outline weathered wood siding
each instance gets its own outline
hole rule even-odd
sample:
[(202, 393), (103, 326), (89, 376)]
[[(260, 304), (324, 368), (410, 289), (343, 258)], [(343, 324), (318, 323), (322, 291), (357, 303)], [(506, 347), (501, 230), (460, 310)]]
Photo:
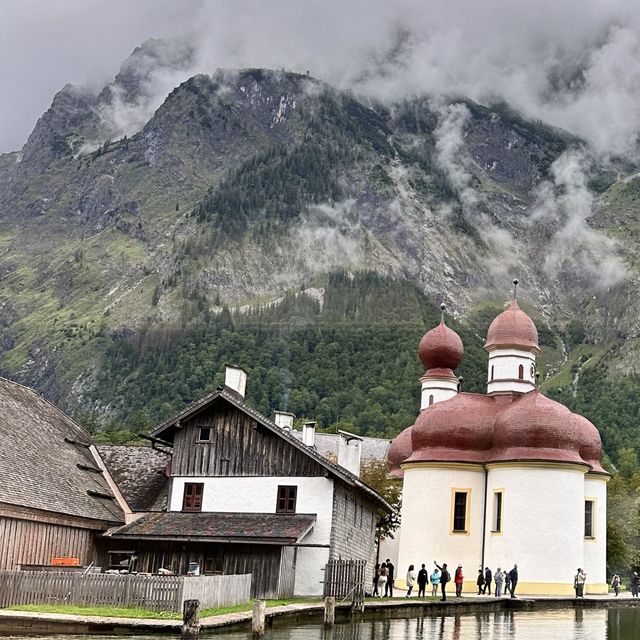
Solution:
[[(174, 442), (174, 452), (171, 471), (173, 476), (319, 476), (324, 474), (324, 467), (283, 439), (273, 434), (248, 415), (223, 401), (218, 401), (202, 413), (185, 422), (177, 433)], [(212, 442), (198, 442), (201, 428), (212, 428)]]
[[(145, 543), (145, 547), (137, 549), (137, 571), (155, 573), (160, 567), (169, 569), (177, 574), (187, 574), (190, 562), (197, 562), (204, 571), (206, 558), (219, 557), (223, 575), (252, 574), (251, 597), (275, 598), (279, 597), (279, 585), (281, 573), (281, 559), (282, 547), (271, 545), (250, 545), (228, 544), (220, 545), (199, 543), (183, 544), (159, 543)], [(136, 546), (129, 541), (126, 546), (133, 551)], [(287, 577), (287, 582), (292, 579)]]
[(89, 529), (29, 520), (22, 520), (0, 516), (0, 570), (14, 570), (19, 569), (21, 565), (49, 565), (54, 557), (78, 557), (82, 565), (88, 565), (95, 558), (94, 537), (96, 532)]

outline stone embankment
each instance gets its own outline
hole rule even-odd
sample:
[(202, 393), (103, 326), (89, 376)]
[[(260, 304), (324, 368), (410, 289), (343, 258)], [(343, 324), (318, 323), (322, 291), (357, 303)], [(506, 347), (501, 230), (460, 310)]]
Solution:
[[(594, 596), (579, 600), (561, 597), (524, 597), (516, 599), (506, 598), (502, 599), (469, 596), (458, 599), (453, 598), (445, 603), (429, 600), (366, 600), (364, 613), (354, 615), (366, 619), (401, 618), (493, 612), (512, 610), (542, 610), (579, 607), (586, 608), (640, 607), (640, 600), (624, 595), (617, 598), (605, 596)], [(145, 635), (163, 633), (177, 635), (181, 632), (182, 622), (178, 620), (140, 619), (107, 617), (0, 610), (0, 635), (79, 634), (120, 635), (124, 634)], [(268, 627), (283, 624), (322, 623), (324, 603), (299, 603), (267, 608), (266, 618)], [(251, 624), (252, 612), (248, 611), (201, 618), (202, 633), (218, 630), (248, 630)], [(336, 622), (346, 621), (352, 615), (348, 604), (337, 604), (336, 609)]]

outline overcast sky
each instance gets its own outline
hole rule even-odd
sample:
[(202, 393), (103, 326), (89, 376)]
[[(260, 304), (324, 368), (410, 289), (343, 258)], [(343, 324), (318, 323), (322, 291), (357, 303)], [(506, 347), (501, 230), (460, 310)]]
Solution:
[[(68, 83), (100, 86), (109, 81), (130, 52), (147, 38), (187, 37), (197, 45), (197, 60), (190, 72), (214, 70), (217, 66), (266, 66), (310, 72), (321, 79), (387, 100), (423, 92), (466, 95), (483, 102), (502, 97), (530, 116), (540, 118), (587, 138), (597, 151), (635, 155), (640, 127), (640, 2), (625, 0), (250, 0), (2, 0), (0, 28), (0, 152), (20, 148), (40, 115), (48, 107), (55, 92)], [(156, 108), (166, 87), (161, 85), (148, 108)]]

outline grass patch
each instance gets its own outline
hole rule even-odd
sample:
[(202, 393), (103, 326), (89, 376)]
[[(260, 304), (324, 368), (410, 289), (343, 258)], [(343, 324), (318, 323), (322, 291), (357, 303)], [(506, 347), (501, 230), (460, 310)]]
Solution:
[(7, 608), (10, 610), (34, 612), (90, 616), (152, 619), (182, 620), (181, 614), (174, 612), (160, 611), (156, 611), (140, 608), (96, 607), (88, 607), (68, 605), (48, 605), (41, 604), (37, 605), (15, 605)]
[[(140, 608), (96, 607), (88, 607), (68, 605), (37, 605), (14, 605), (6, 609), (17, 611), (22, 611), (89, 616), (152, 619), (181, 620), (183, 616), (178, 612), (156, 611)], [(253, 601), (233, 606), (201, 609), (200, 614), (201, 618), (221, 615), (231, 613), (247, 612), (252, 610)], [(267, 608), (304, 603), (321, 603), (322, 599), (315, 597), (300, 597), (298, 598), (266, 600)]]

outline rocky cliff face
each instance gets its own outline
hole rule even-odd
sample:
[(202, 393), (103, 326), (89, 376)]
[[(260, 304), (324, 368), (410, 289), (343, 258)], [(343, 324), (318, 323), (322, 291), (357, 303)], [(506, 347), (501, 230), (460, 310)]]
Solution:
[[(616, 357), (622, 371), (634, 367), (638, 330), (635, 202), (636, 178), (617, 180), (618, 167), (604, 169), (591, 158), (585, 145), (566, 133), (524, 120), (505, 105), (481, 106), (467, 100), (423, 97), (382, 105), (340, 92), (307, 76), (268, 70), (219, 71), (178, 81), (192, 60), (189, 46), (169, 47), (153, 41), (136, 50), (112, 83), (96, 94), (71, 85), (61, 89), (20, 152), (0, 157), (0, 359), (4, 372), (43, 390), (55, 400), (68, 405), (87, 386), (108, 336), (138, 331), (149, 324), (180, 320), (187, 301), (198, 300), (213, 313), (228, 305), (278, 297), (285, 290), (318, 280), (334, 269), (371, 270), (412, 281), (432, 298), (443, 299), (461, 316), (484, 300), (506, 298), (514, 274), (522, 280), (524, 298), (560, 330), (579, 313), (593, 342), (633, 338)], [(162, 82), (173, 87), (152, 113)]]

